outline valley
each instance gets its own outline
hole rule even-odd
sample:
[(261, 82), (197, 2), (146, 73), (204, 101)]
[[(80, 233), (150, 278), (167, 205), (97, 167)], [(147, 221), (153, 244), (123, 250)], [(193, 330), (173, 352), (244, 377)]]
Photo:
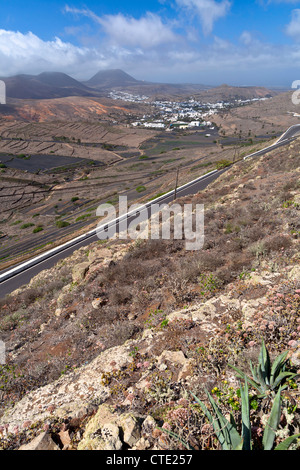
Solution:
[[(95, 96), (66, 96), (74, 92), (74, 80), (64, 74), (43, 74), (38, 77), (17, 77), (22, 93), (26, 97), (37, 79), (41, 84), (40, 92), (49, 96), (49, 90), (60, 88), (65, 96), (60, 98), (28, 99), (8, 98), (8, 104), (0, 107), (0, 193), (1, 211), (0, 234), (0, 270), (4, 270), (39, 253), (56, 246), (94, 227), (97, 223), (96, 210), (99, 204), (108, 202), (118, 206), (118, 195), (126, 195), (130, 201), (145, 202), (157, 195), (174, 189), (177, 171), (179, 175), (178, 185), (182, 185), (222, 165), (228, 165), (274, 142), (288, 126), (299, 121), (292, 115), (293, 107), (288, 93), (282, 94), (259, 88), (236, 88), (224, 86), (213, 91), (200, 89), (193, 97), (186, 95), (187, 88), (173, 86), (173, 95), (157, 96), (158, 83), (154, 95), (135, 95), (137, 86), (149, 91), (149, 84), (138, 82), (113, 70), (104, 76), (98, 74), (91, 80)], [(8, 93), (17, 95), (12, 86), (17, 80), (9, 79)], [(78, 83), (76, 89), (86, 91), (88, 84)], [(166, 85), (161, 85), (161, 93)], [(105, 81), (99, 86), (100, 79)]]

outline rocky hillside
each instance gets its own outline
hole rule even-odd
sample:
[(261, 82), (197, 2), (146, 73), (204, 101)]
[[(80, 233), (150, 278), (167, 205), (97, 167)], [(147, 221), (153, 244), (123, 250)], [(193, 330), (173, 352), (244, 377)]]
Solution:
[[(185, 448), (182, 442), (196, 449), (221, 449), (212, 427), (193, 395), (207, 403), (206, 389), (211, 393), (225, 416), (232, 413), (241, 428), (241, 385), (231, 364), (251, 375), (249, 360), (256, 366), (263, 338), (272, 360), (282, 352), (289, 350), (287, 368), (293, 371), (300, 370), (300, 354), (299, 177), (299, 156), (300, 140), (262, 158), (239, 162), (202, 193), (179, 201), (205, 204), (205, 245), (200, 252), (186, 252), (184, 241), (121, 241), (99, 242), (79, 251), (53, 268), (38, 275), (29, 285), (1, 301), (0, 327), (1, 338), (6, 344), (7, 362), (0, 370), (1, 415), (0, 422), (0, 449), (17, 449), (122, 450), (156, 450)], [(282, 411), (274, 442), (279, 443), (286, 437), (300, 432), (299, 382), (296, 377), (288, 381), (282, 397)], [(250, 402), (253, 449), (263, 449), (263, 433), (272, 404), (272, 392), (262, 397), (251, 387)], [(171, 437), (170, 432), (178, 434), (181, 440)]]

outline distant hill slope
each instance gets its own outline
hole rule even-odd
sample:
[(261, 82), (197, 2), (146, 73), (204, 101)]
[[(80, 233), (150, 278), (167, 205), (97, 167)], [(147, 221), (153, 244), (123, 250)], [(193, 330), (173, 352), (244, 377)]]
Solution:
[(119, 69), (112, 70), (108, 70), (99, 72), (88, 81), (84, 83), (89, 87), (102, 88), (125, 87), (134, 85), (143, 84), (143, 82), (137, 80), (125, 72)]
[(87, 86), (80, 82), (63, 73), (55, 72), (46, 72), (36, 76), (32, 75), (19, 75), (2, 79), (6, 83), (7, 97), (9, 98), (26, 99), (46, 99), (61, 98), (71, 96), (95, 96), (95, 90), (91, 90)]
[(258, 98), (270, 98), (279, 94), (278, 91), (267, 89), (269, 88), (254, 86), (245, 86), (241, 87), (231, 86), (225, 84), (205, 91), (201, 93), (200, 97), (209, 101), (215, 101), (240, 99), (243, 100)]
[(200, 100), (214, 102), (226, 100), (239, 99), (243, 100), (257, 98), (268, 98), (277, 95), (278, 91), (270, 90), (264, 87), (247, 86), (243, 87), (239, 87), (224, 85), (214, 87), (201, 84), (193, 84), (187, 83), (181, 84), (163, 83), (159, 83), (137, 80), (122, 70), (117, 69), (115, 70), (108, 70), (99, 72), (87, 82), (82, 82), (89, 87), (101, 91), (112, 89), (117, 89), (127, 91), (138, 94), (146, 94), (151, 97), (166, 98), (181, 99), (183, 96), (194, 95)]

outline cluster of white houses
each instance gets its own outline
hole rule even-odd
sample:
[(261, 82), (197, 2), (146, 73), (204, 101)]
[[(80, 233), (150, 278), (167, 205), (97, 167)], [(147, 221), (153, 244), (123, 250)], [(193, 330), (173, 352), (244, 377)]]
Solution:
[[(179, 121), (175, 121), (167, 124), (162, 121), (157, 121), (149, 122), (141, 120), (142, 121), (137, 121), (130, 124), (134, 127), (136, 127), (141, 126), (145, 128), (160, 129), (164, 129), (168, 131), (170, 131), (174, 129), (192, 129), (204, 127), (212, 126), (212, 123), (209, 121), (193, 121), (189, 122)], [(212, 130), (215, 127), (211, 127)]]
[(153, 114), (145, 115), (137, 121), (130, 123), (134, 127), (140, 127), (155, 129), (164, 129), (170, 131), (174, 129), (182, 129), (202, 127), (212, 126), (211, 121), (206, 121), (206, 119), (216, 113), (217, 110), (225, 107), (227, 103), (210, 103), (204, 104), (197, 101), (192, 98), (186, 101), (179, 102), (169, 101), (161, 101), (159, 100), (151, 101), (150, 98), (144, 95), (135, 95), (127, 92), (117, 91), (115, 90), (109, 93), (109, 97), (116, 100), (121, 100), (129, 102), (143, 103), (154, 107), (157, 111), (155, 117)]
[(150, 98), (144, 95), (135, 95), (127, 92), (117, 91), (115, 90), (109, 93), (109, 97), (113, 99), (118, 100), (140, 103), (154, 107), (156, 111), (144, 116), (137, 121), (130, 123), (134, 127), (142, 126), (140, 127), (155, 129), (163, 129), (169, 131), (176, 129), (193, 129), (201, 127), (212, 127), (213, 116), (223, 109), (234, 106), (239, 106), (254, 101), (263, 100), (267, 98), (260, 99), (236, 100), (232, 102), (202, 103), (192, 98), (184, 101), (178, 102), (163, 100), (165, 101), (156, 100), (151, 102)]

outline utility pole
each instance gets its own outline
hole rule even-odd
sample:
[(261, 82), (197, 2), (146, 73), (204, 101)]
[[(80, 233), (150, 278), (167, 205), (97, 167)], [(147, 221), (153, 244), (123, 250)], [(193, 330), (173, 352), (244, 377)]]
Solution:
[(174, 196), (174, 200), (176, 200), (177, 196), (178, 181), (179, 179), (179, 167), (177, 168), (176, 179), (175, 189)]

